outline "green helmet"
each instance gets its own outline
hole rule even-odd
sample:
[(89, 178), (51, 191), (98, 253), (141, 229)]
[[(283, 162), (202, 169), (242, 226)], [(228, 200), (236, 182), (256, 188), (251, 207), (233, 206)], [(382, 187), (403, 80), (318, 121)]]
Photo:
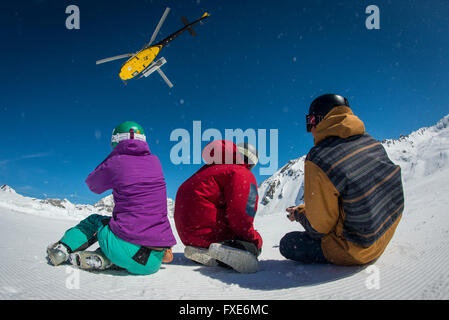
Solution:
[(111, 144), (112, 148), (115, 148), (121, 141), (130, 139), (134, 139), (143, 141), (147, 141), (143, 127), (137, 123), (132, 121), (125, 121), (119, 125), (114, 129), (112, 133)]

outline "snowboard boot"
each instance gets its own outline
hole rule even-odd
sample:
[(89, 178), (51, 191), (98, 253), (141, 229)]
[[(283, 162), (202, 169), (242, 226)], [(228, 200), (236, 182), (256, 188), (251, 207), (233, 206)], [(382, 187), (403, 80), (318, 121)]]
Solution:
[(106, 257), (102, 251), (97, 249), (96, 251), (81, 251), (70, 254), (70, 260), (71, 264), (80, 269), (87, 270), (105, 270), (113, 266), (113, 263)]
[(47, 254), (48, 258), (53, 265), (55, 266), (59, 265), (64, 262), (66, 262), (69, 258), (70, 253), (70, 249), (66, 246), (60, 242), (55, 243), (51, 244), (47, 247)]
[(218, 264), (216, 260), (212, 258), (209, 254), (209, 250), (206, 248), (197, 247), (191, 246), (186, 246), (184, 252), (184, 256), (189, 259), (198, 263), (202, 264), (206, 266), (218, 266)]
[(258, 271), (258, 261), (256, 256), (247, 251), (235, 248), (219, 243), (212, 243), (209, 248), (209, 255), (214, 259), (221, 262), (230, 267), (236, 271), (240, 273), (254, 273)]

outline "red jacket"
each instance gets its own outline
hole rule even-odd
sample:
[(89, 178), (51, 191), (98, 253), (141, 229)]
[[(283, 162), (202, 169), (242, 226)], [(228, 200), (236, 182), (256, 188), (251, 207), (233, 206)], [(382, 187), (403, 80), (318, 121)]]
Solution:
[(235, 145), (231, 142), (222, 140), (212, 142), (206, 147), (205, 152), (211, 145), (224, 149), (223, 158), (231, 153), (232, 163), (218, 164), (203, 153), (203, 157), (208, 163), (182, 184), (176, 194), (174, 218), (178, 234), (182, 242), (186, 245), (201, 247), (208, 247), (212, 243), (238, 239), (254, 243), (260, 249), (262, 245), (262, 238), (253, 226), (254, 217), (257, 211), (258, 193), (256, 179), (247, 166), (242, 162)]

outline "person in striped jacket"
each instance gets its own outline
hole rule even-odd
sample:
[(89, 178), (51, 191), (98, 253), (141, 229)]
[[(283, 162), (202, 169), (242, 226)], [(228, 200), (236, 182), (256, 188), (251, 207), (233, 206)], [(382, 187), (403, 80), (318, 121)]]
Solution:
[(366, 133), (364, 124), (352, 111), (346, 98), (333, 94), (326, 94), (315, 99), (311, 105), (307, 119), (307, 131), (312, 133), (315, 144), (306, 157), (304, 172), (304, 204), (286, 209), (290, 220), (300, 222), (305, 231), (288, 233), (280, 240), (280, 252), (286, 258), (306, 263), (330, 263), (340, 265), (360, 265), (368, 263), (381, 256), (391, 239), (400, 221), (404, 207), (404, 200), (401, 173), (401, 168), (390, 160), (382, 144)]

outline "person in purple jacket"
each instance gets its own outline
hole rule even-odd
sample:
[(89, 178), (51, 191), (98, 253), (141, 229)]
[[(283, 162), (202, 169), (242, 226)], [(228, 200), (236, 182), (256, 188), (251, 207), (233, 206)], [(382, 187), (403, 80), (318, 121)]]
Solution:
[[(114, 129), (111, 143), (113, 150), (110, 154), (86, 179), (86, 183), (91, 191), (100, 194), (112, 188), (115, 206), (111, 217), (94, 214), (81, 221), (78, 225), (66, 231), (60, 241), (50, 245), (47, 249), (48, 258), (53, 265), (58, 265), (64, 262), (68, 262), (82, 269), (104, 270), (114, 265), (125, 269), (134, 274), (151, 274), (158, 271), (162, 262), (171, 262), (173, 258), (171, 249), (176, 243), (167, 215), (167, 204), (166, 185), (159, 159), (150, 152), (146, 139), (143, 128), (135, 122), (128, 121), (121, 124)], [(84, 251), (97, 241), (100, 247), (95, 251)]]

